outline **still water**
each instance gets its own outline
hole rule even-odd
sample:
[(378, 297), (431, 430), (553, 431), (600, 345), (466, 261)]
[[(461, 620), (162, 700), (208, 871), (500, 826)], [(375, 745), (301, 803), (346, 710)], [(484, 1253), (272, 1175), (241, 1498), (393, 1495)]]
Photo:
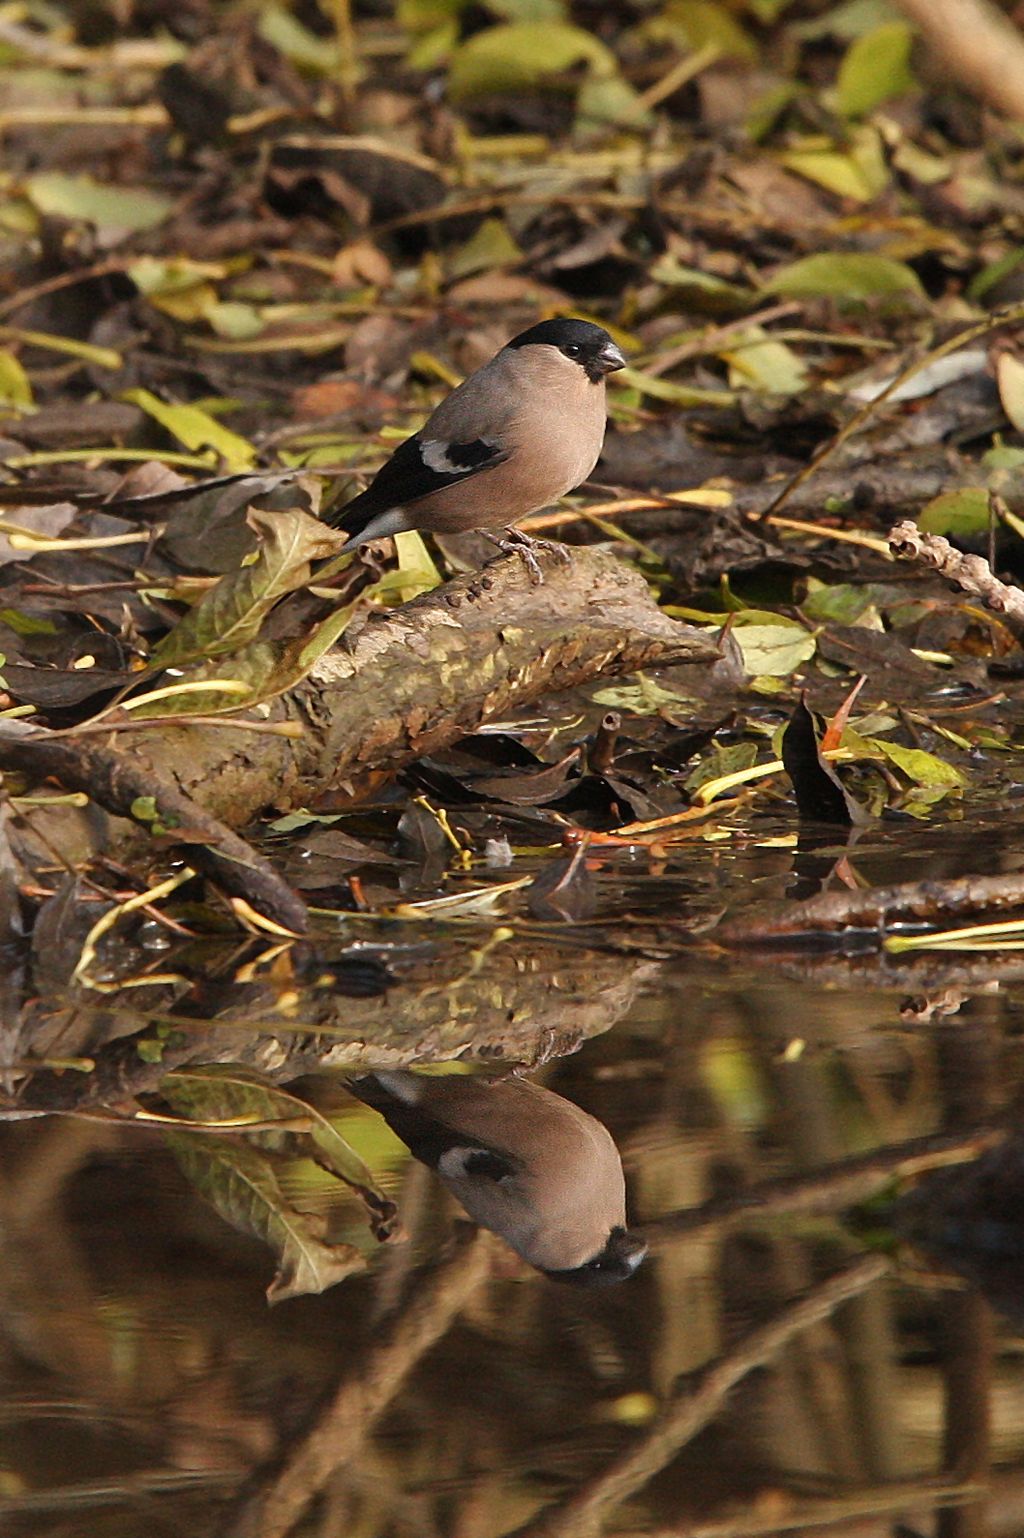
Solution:
[[(8, 1005), (22, 1010), (7, 1061), (17, 1103), (52, 1111), (0, 1123), (0, 1530), (19, 1537), (134, 1538), (139, 1534), (432, 1538), (652, 1533), (724, 1537), (795, 1532), (978, 1538), (1024, 1532), (1024, 1159), (1011, 1134), (1022, 1074), (1023, 968), (1013, 953), (892, 960), (722, 948), (672, 929), (681, 915), (710, 917), (742, 893), (779, 898), (793, 878), (791, 849), (679, 850), (656, 866), (621, 855), (597, 874), (591, 926), (481, 923), (360, 929), (356, 957), (335, 930), (306, 962), (213, 951), (203, 955), (205, 1011), (152, 1003), (145, 988), (112, 1004), (35, 1000), (11, 971)], [(589, 1289), (551, 1282), (490, 1236), (474, 1236), (445, 1187), (344, 1084), (346, 1071), (458, 1057), (490, 1066), (541, 1058), (535, 1080), (598, 1117), (612, 1132), (626, 1171), (629, 1217), (650, 1243), (647, 1261), (622, 1285)], [(240, 1063), (316, 1105), (398, 1207), (399, 1232), (380, 1244), (365, 1204), (298, 1146), (301, 1130), (203, 1133), (203, 1155), (188, 1157), (163, 1124), (124, 1119), (172, 1112), (158, 1087), (169, 1069), (198, 1062)], [(259, 1231), (256, 1165), (231, 1165), (230, 1223), (207, 1198), (241, 1143), (272, 1172), (282, 1199), (275, 1221), (301, 1250), (314, 1217), (325, 1244), (352, 1246), (348, 1275), (321, 1293), (266, 1303), (276, 1259)], [(865, 848), (855, 863), (869, 882), (1005, 868), (975, 829), (936, 839), (918, 828)], [(386, 964), (390, 986), (374, 989), (371, 970)], [(49, 1061), (24, 1089), (26, 1061)]]

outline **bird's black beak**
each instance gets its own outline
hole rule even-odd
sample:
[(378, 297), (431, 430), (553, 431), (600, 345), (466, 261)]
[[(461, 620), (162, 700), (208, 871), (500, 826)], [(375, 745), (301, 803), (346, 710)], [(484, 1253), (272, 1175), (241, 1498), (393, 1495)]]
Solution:
[(626, 1230), (615, 1230), (610, 1238), (606, 1252), (620, 1268), (623, 1279), (633, 1274), (641, 1264), (648, 1252), (648, 1245), (639, 1235)]
[(589, 1262), (571, 1270), (549, 1270), (545, 1274), (553, 1280), (587, 1288), (608, 1286), (627, 1280), (634, 1274), (647, 1254), (648, 1245), (640, 1236), (620, 1227), (613, 1229), (603, 1250)]
[(625, 358), (619, 348), (614, 343), (610, 342), (603, 347), (594, 360), (602, 375), (617, 371), (627, 366)]

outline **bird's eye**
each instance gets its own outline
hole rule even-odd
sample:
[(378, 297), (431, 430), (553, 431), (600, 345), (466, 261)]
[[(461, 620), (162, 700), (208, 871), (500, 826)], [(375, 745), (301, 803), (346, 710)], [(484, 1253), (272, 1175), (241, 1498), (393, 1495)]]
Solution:
[(563, 346), (562, 351), (565, 356), (575, 359), (581, 355), (582, 349), (580, 344), (570, 343)]

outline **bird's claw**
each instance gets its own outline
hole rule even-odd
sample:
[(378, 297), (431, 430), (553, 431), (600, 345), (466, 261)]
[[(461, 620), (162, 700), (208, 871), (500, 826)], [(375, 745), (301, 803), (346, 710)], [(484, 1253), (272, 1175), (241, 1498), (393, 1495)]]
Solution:
[(487, 531), (480, 531), (505, 554), (515, 554), (522, 560), (533, 586), (543, 584), (543, 573), (535, 552), (540, 551), (551, 553), (564, 564), (571, 563), (571, 555), (567, 548), (560, 543), (530, 536), (518, 528), (512, 526), (504, 530), (504, 539)]

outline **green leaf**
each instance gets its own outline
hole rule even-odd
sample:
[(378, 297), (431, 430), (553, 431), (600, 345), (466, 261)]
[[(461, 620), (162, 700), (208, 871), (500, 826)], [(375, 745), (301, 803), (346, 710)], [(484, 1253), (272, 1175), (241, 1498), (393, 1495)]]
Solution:
[(872, 599), (872, 589), (869, 585), (836, 584), (816, 586), (810, 589), (800, 606), (802, 614), (812, 622), (835, 623), (846, 625), (853, 625), (864, 621), (865, 616), (873, 616), (869, 628), (882, 629), (881, 621)]
[(640, 94), (622, 76), (607, 76), (597, 73), (588, 75), (583, 81), (577, 95), (576, 127), (584, 132), (589, 127), (611, 124), (621, 124), (637, 128), (654, 122), (654, 113), (644, 106)]
[(742, 652), (746, 673), (755, 676), (785, 677), (814, 656), (816, 645), (815, 637), (802, 628), (787, 624), (768, 625), (736, 625), (733, 635)]
[(800, 86), (795, 82), (785, 81), (768, 89), (755, 99), (746, 119), (746, 135), (755, 143), (759, 143), (769, 136), (784, 113), (802, 94)]
[(741, 742), (723, 746), (715, 745), (711, 753), (703, 757), (684, 782), (686, 789), (692, 793), (698, 790), (705, 784), (721, 778), (726, 778), (754, 767), (758, 760), (759, 750), (756, 743)]
[(93, 366), (114, 371), (123, 368), (123, 356), (113, 349), (97, 346), (74, 338), (15, 327), (3, 327), (3, 333), (15, 340), (77, 358)]
[[(159, 698), (138, 707), (132, 713), (140, 719), (169, 715), (181, 717), (228, 713), (263, 703), (295, 687), (306, 677), (316, 661), (335, 643), (356, 611), (356, 603), (335, 610), (308, 634), (282, 641), (255, 640), (233, 653), (229, 665), (212, 660), (188, 669), (186, 681), (194, 686), (210, 679), (211, 689), (194, 688), (185, 693)], [(215, 680), (223, 680), (226, 672), (232, 684), (245, 686), (243, 691), (216, 687)]]
[(203, 317), (216, 335), (227, 340), (247, 341), (262, 334), (266, 328), (265, 321), (256, 306), (238, 301), (217, 302), (206, 307)]
[(838, 0), (813, 17), (791, 24), (792, 33), (804, 39), (835, 38), (850, 41), (871, 31), (883, 24), (897, 19), (897, 14), (887, 0)]
[(861, 202), (868, 202), (881, 194), (889, 185), (891, 173), (878, 131), (869, 124), (861, 124), (850, 132), (847, 145), (840, 149), (826, 140), (803, 140), (780, 157), (780, 163), (789, 170), (814, 182), (838, 196)]
[(488, 0), (487, 10), (507, 21), (523, 23), (529, 22), (564, 21), (566, 14), (566, 5), (563, 0)]
[(310, 73), (325, 76), (336, 76), (339, 66), (339, 52), (336, 36), (332, 31), (326, 36), (319, 36), (301, 23), (291, 12), (280, 5), (263, 3), (257, 10), (257, 29), (261, 37), (294, 65)]
[(303, 808), (282, 816), (267, 824), (268, 831), (280, 835), (287, 834), (313, 826), (330, 826), (341, 820), (343, 813), (317, 814)]
[(904, 21), (893, 21), (881, 25), (854, 40), (850, 45), (841, 64), (837, 80), (836, 99), (839, 112), (846, 117), (864, 116), (887, 99), (902, 94), (915, 84), (909, 61), (914, 33)]
[(59, 633), (57, 625), (50, 619), (11, 608), (0, 608), (0, 622), (20, 636), (43, 635), (55, 635)]
[(504, 219), (492, 217), (483, 220), (477, 230), (453, 255), (448, 264), (448, 276), (453, 280), (481, 271), (514, 264), (522, 260), (523, 253), (510, 233)]
[(595, 702), (604, 706), (641, 716), (655, 715), (663, 708), (678, 710), (682, 706), (690, 706), (693, 702), (687, 695), (665, 689), (642, 673), (637, 673), (633, 683), (618, 685), (596, 691), (592, 697)]
[(668, 402), (684, 408), (700, 406), (727, 406), (733, 404), (736, 397), (733, 391), (702, 389), (677, 383), (659, 376), (648, 374), (630, 367), (617, 370), (616, 381), (622, 385), (636, 389), (643, 395)]
[(880, 738), (868, 739), (903, 774), (917, 785), (929, 787), (963, 788), (970, 782), (957, 768), (925, 750), (904, 747)]
[(710, 46), (716, 48), (721, 56), (752, 63), (757, 60), (757, 49), (751, 37), (736, 20), (729, 8), (712, 0), (670, 0), (663, 12), (644, 27), (645, 34), (656, 40), (667, 33), (676, 32), (694, 53)]
[(397, 561), (397, 570), (385, 573), (371, 589), (364, 591), (362, 598), (364, 603), (396, 597), (399, 603), (407, 603), (424, 592), (431, 591), (442, 584), (441, 574), (431, 558), (421, 535), (416, 530), (397, 533), (394, 538)]
[(996, 443), (981, 456), (981, 464), (987, 470), (1014, 470), (1024, 465), (1024, 449), (1013, 445), (1006, 444), (1000, 441), (997, 434)]
[(924, 532), (959, 537), (969, 537), (985, 533), (990, 525), (989, 492), (985, 487), (969, 487), (940, 494), (928, 503), (917, 518), (918, 526)]
[(673, 256), (664, 254), (653, 265), (649, 273), (652, 280), (680, 291), (676, 296), (684, 303), (693, 304), (703, 309), (717, 313), (739, 311), (749, 308), (757, 299), (755, 291), (685, 264)]
[(325, 1243), (325, 1220), (318, 1215), (302, 1213), (288, 1203), (266, 1155), (249, 1145), (199, 1132), (167, 1131), (162, 1135), (188, 1178), (229, 1224), (264, 1241), (278, 1257), (277, 1272), (266, 1294), (271, 1304), (296, 1296), (321, 1292), (344, 1278), (366, 1268), (366, 1261), (352, 1245)]
[(262, 536), (256, 560), (238, 571), (226, 574), (153, 650), (151, 664), (161, 668), (238, 651), (256, 637), (266, 615), (281, 597), (308, 582), (313, 561), (337, 552), (341, 538), (318, 519), (298, 508), (268, 512), (249, 509), (249, 522)]
[(781, 156), (781, 162), (785, 168), (814, 182), (838, 196), (866, 202), (873, 198), (874, 192), (863, 171), (849, 155), (834, 150), (824, 151), (793, 151)]
[(748, 331), (741, 333), (719, 355), (730, 367), (730, 384), (737, 388), (750, 387), (779, 396), (798, 394), (807, 387), (807, 369), (803, 362), (789, 346), (771, 337), (760, 327), (753, 327)]
[(105, 185), (86, 175), (70, 175), (57, 171), (46, 171), (27, 177), (21, 184), (22, 190), (41, 213), (66, 219), (89, 222), (95, 226), (105, 244), (110, 244), (128, 234), (152, 229), (166, 219), (173, 207), (173, 200), (146, 188)]
[(494, 93), (504, 93), (527, 90), (551, 74), (563, 74), (581, 63), (597, 75), (612, 76), (618, 72), (617, 62), (611, 51), (593, 35), (575, 26), (560, 22), (524, 22), (495, 26), (476, 33), (457, 48), (452, 56), (449, 73), (449, 96), (456, 102)]
[(180, 257), (165, 261), (149, 256), (142, 256), (127, 269), (132, 280), (153, 305), (176, 320), (193, 323), (204, 318), (220, 299), (214, 283), (229, 277), (230, 269), (227, 264), (196, 261)]
[(1016, 270), (1024, 260), (1024, 247), (1015, 246), (996, 260), (989, 263), (972, 279), (967, 289), (967, 296), (973, 303), (981, 302), (989, 290)]
[(856, 304), (871, 299), (890, 299), (910, 295), (923, 298), (924, 292), (917, 276), (906, 264), (884, 256), (872, 253), (832, 252), (811, 255), (778, 269), (763, 285), (765, 292), (798, 298), (831, 298)]
[(165, 403), (147, 389), (137, 388), (122, 392), (121, 399), (137, 405), (162, 426), (189, 450), (196, 451), (206, 448), (212, 449), (230, 470), (250, 469), (256, 458), (256, 449), (247, 440), (224, 427), (210, 414), (193, 405)]
[(299, 1096), (281, 1088), (254, 1070), (235, 1064), (210, 1064), (173, 1070), (161, 1083), (160, 1091), (169, 1104), (192, 1120), (221, 1123), (239, 1118), (262, 1122), (289, 1121), (301, 1116), (310, 1122), (310, 1134), (321, 1155), (324, 1167), (357, 1191), (370, 1193), (380, 1205), (387, 1200), (377, 1186), (369, 1168), (322, 1113)]

